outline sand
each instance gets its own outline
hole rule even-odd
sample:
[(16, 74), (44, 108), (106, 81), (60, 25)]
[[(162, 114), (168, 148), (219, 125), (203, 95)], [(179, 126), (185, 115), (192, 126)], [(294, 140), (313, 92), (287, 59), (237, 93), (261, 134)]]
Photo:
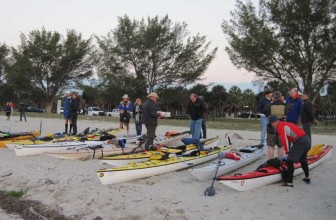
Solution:
[[(14, 152), (5, 148), (0, 150), (0, 185), (1, 190), (15, 190), (24, 189), (28, 191), (23, 197), (32, 200), (37, 200), (67, 216), (76, 219), (115, 219), (272, 219), (335, 219), (336, 213), (336, 192), (335, 185), (336, 181), (335, 168), (336, 164), (335, 153), (326, 161), (311, 171), (311, 178), (312, 182), (309, 186), (302, 181), (302, 174), (294, 178), (294, 188), (284, 188), (278, 183), (245, 192), (237, 192), (219, 183), (215, 183), (216, 195), (212, 197), (203, 196), (204, 191), (212, 181), (202, 182), (195, 180), (188, 170), (184, 170), (120, 184), (103, 186), (97, 177), (96, 170), (105, 167), (96, 160), (80, 161), (73, 161), (61, 160), (44, 155), (32, 157), (16, 157)], [(40, 118), (28, 118), (28, 122), (19, 122), (17, 117), (7, 122), (2, 115), (0, 121), (0, 130), (22, 131), (39, 130)], [(243, 137), (243, 139), (232, 139), (233, 143), (239, 147), (251, 144), (258, 144), (259, 131), (234, 131)], [(60, 115), (60, 119), (43, 119), (43, 134), (63, 131), (64, 123)], [(116, 127), (117, 124), (91, 120), (79, 120), (79, 132), (87, 127), (98, 128)], [(313, 135), (313, 144), (321, 143), (333, 145), (336, 141), (336, 137), (327, 135)], [(224, 137), (228, 130), (222, 130), (208, 129), (208, 137), (219, 136), (221, 145), (228, 144)], [(266, 160), (266, 155), (262, 159), (232, 173), (241, 173), (253, 170)], [(187, 127), (158, 126), (157, 134), (170, 130), (186, 130)], [(16, 216), (7, 214), (0, 208), (0, 219), (20, 219)], [(13, 173), (5, 178), (1, 176)], [(134, 127), (132, 123), (131, 128), (134, 134)]]

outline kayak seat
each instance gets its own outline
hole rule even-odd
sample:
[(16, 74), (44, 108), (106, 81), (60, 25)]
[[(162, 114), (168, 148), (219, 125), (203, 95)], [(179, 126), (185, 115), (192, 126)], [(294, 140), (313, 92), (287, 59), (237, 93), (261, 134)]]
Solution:
[(239, 152), (248, 153), (252, 153), (256, 150), (253, 149), (245, 148), (241, 149), (240, 148)]
[(182, 156), (186, 157), (191, 156), (199, 156), (200, 155), (200, 151), (199, 150), (195, 150), (193, 151), (192, 151), (189, 153), (182, 154)]

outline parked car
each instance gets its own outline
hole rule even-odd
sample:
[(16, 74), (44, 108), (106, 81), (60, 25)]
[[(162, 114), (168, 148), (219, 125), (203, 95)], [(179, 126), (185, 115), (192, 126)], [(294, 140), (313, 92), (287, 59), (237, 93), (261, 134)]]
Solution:
[(93, 116), (104, 116), (106, 115), (105, 112), (103, 112), (100, 108), (96, 107), (88, 107), (88, 109), (87, 114)]
[(162, 114), (163, 112), (164, 117), (162, 118), (170, 118), (168, 119), (173, 118), (171, 116), (171, 112), (165, 112), (161, 111)]
[[(114, 109), (110, 112), (106, 112), (106, 114), (107, 116), (118, 117), (120, 116), (120, 109), (116, 108)], [(133, 112), (130, 112), (131, 116), (132, 118), (133, 116)]]
[(64, 110), (64, 108), (62, 106), (59, 111), (56, 112), (59, 114), (63, 114)]
[(33, 106), (28, 106), (26, 110), (26, 112), (35, 112), (42, 113), (45, 111), (43, 109)]

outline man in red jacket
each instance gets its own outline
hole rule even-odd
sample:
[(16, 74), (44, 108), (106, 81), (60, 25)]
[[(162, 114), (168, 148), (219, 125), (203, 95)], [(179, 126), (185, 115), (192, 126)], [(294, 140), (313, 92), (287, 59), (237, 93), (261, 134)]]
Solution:
[[(305, 174), (305, 178), (303, 179), (306, 183), (310, 183), (308, 163), (307, 162), (307, 153), (311, 147), (311, 140), (307, 134), (301, 128), (297, 126), (292, 123), (279, 121), (278, 117), (272, 115), (269, 120), (272, 126), (276, 128), (276, 132), (279, 136), (281, 142), (287, 155), (287, 157), (285, 161), (287, 165), (287, 170), (286, 177), (284, 180), (284, 186), (294, 187), (293, 186), (294, 163), (300, 162), (302, 168)], [(289, 147), (289, 142), (291, 142), (293, 146)]]

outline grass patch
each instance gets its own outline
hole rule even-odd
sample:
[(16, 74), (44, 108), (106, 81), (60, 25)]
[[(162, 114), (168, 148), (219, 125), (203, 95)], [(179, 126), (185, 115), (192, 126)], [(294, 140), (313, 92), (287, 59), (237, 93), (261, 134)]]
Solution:
[(26, 192), (26, 190), (21, 189), (17, 191), (13, 190), (9, 191), (3, 191), (3, 193), (7, 196), (14, 197), (18, 197), (16, 198), (23, 196)]

